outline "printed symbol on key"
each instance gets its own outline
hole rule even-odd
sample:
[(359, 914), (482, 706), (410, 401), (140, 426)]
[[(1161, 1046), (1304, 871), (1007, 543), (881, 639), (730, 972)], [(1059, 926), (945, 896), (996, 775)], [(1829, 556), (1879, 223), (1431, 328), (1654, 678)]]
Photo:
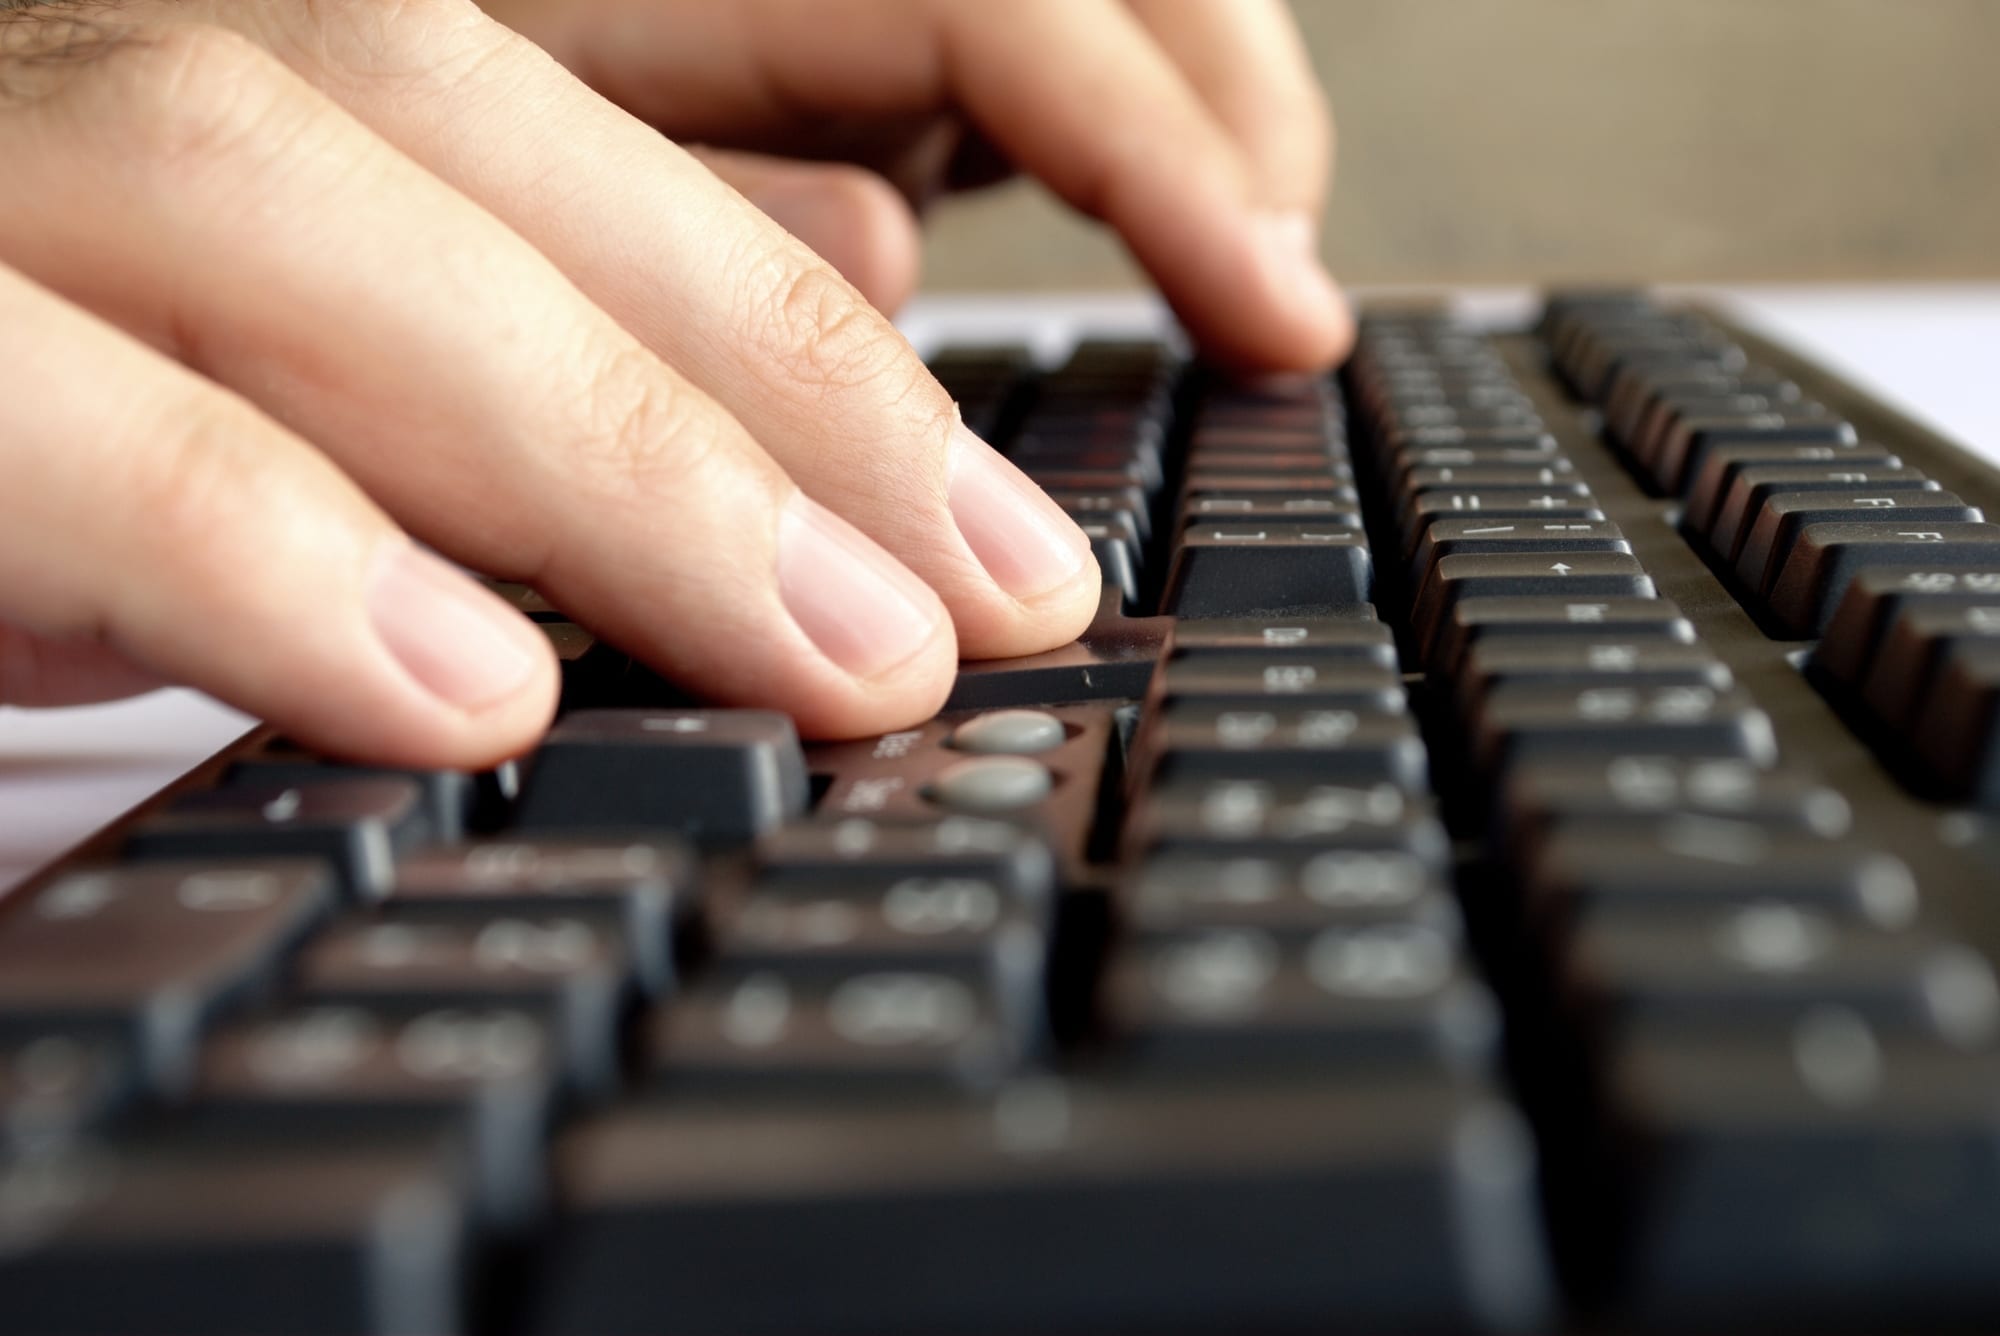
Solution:
[(710, 722), (703, 718), (688, 716), (657, 716), (643, 720), (641, 726), (644, 731), (678, 734), (692, 734), (708, 732)]
[(1241, 1017), (1257, 1010), (1277, 968), (1277, 948), (1265, 934), (1249, 932), (1216, 932), (1165, 947), (1154, 956), (1152, 972), (1156, 987), (1167, 1001), (1183, 1012), (1211, 1019)]
[(907, 878), (895, 884), (884, 894), (883, 909), (885, 920), (897, 930), (918, 935), (934, 935), (953, 932), (980, 932), (992, 926), (999, 918), (1001, 906), (1000, 894), (990, 882), (968, 878)]
[(1728, 959), (1760, 974), (1794, 974), (1824, 956), (1832, 947), (1834, 933), (1824, 917), (1781, 904), (1766, 904), (1749, 906), (1731, 916), (1718, 931), (1716, 941), (1719, 951)]
[(721, 1034), (732, 1044), (741, 1048), (764, 1048), (778, 1042), (788, 1029), (792, 1010), (790, 990), (781, 976), (770, 973), (758, 973), (745, 978), (732, 992), (720, 1019)]
[(1262, 744), (1277, 729), (1276, 715), (1260, 712), (1224, 712), (1216, 719), (1216, 734), (1219, 745), (1232, 748), (1253, 748)]
[(1393, 926), (1353, 931), (1330, 929), (1317, 935), (1307, 953), (1308, 974), (1322, 988), (1337, 995), (1376, 998), (1418, 997), (1440, 987), (1452, 973), (1452, 950), (1444, 938), (1428, 927)]
[(399, 1035), (395, 1046), (398, 1060), (405, 1070), (423, 1079), (444, 1081), (497, 1079), (513, 1076), (527, 1070), (540, 1054), (541, 1040), (537, 1027), (527, 1017), (512, 1013), (485, 1015), (447, 1010), (428, 1013), (412, 1022)]
[(1269, 645), (1293, 645), (1302, 643), (1309, 638), (1309, 628), (1299, 627), (1265, 627), (1262, 632), (1262, 640)]
[(836, 1033), (853, 1043), (873, 1047), (897, 1047), (923, 1044), (942, 1045), (958, 1041), (971, 1031), (978, 1012), (972, 993), (965, 985), (947, 977), (917, 974), (870, 974), (850, 979), (837, 988), (829, 1001), (829, 1022)]

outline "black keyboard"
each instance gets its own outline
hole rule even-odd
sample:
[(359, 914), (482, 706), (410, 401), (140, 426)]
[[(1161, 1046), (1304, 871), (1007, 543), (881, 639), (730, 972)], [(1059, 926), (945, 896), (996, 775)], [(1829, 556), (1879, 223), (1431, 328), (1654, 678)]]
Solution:
[(803, 745), (783, 714), (703, 708), (521, 587), (509, 591), (564, 659), (564, 713), (536, 754), (489, 774), (415, 773), (334, 764), (259, 733), (10, 898), (0, 913), (0, 1329), (10, 1332), (800, 1333), (1993, 1328), (2000, 1320), (2000, 827), (2000, 524), (2000, 475), (1789, 353), (1714, 315), (1614, 292), (1556, 296), (1534, 331), (1483, 334), (1425, 309), (1376, 311), (1339, 378), (1243, 387), (1150, 342), (1086, 342), (1053, 368), (1012, 347), (947, 347), (934, 364), (967, 416), (1087, 526), (1106, 579), (1100, 616), (1077, 644), (1031, 659), (967, 664), (937, 720), (868, 741)]

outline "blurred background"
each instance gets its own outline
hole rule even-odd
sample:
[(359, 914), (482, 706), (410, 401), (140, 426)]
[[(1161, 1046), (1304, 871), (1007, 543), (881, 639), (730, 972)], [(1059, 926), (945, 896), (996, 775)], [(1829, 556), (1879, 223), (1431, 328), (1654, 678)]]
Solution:
[[(1338, 175), (1323, 246), (1339, 277), (1350, 283), (1566, 281), (1639, 277), (1662, 281), (1929, 279), (2000, 276), (2000, 0), (1294, 0), (1334, 104), (1340, 132)], [(1032, 189), (1018, 184), (944, 206), (936, 217), (925, 285), (930, 291), (1002, 288), (1118, 288), (1140, 281), (1114, 245)]]

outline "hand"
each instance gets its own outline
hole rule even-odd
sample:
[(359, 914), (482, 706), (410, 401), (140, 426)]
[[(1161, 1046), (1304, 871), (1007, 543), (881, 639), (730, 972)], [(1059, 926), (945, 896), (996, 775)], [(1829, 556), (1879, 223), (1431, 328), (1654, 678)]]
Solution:
[[(1317, 259), (1318, 220), (1328, 183), (1333, 126), (1293, 21), (1281, 0), (486, 0), (489, 11), (545, 46), (611, 98), (678, 140), (804, 156), (846, 158), (876, 167), (917, 204), (954, 184), (983, 182), (1014, 165), (1038, 177), (1072, 204), (1114, 226), (1212, 356), (1258, 370), (1321, 369), (1343, 355), (1353, 336), (1348, 309)], [(881, 189), (749, 159), (717, 159), (754, 200), (840, 266), (880, 303), (892, 305), (910, 290), (917, 260), (916, 230)]]
[(909, 724), (935, 711), (949, 687), (957, 656), (1030, 652), (1073, 638), (1094, 611), (1099, 583), (1084, 537), (1024, 477), (958, 425), (954, 407), (892, 327), (841, 277), (690, 157), (465, 0), (329, 3), (320, 0), (71, 0), (0, 8), (0, 703), (44, 703), (104, 697), (167, 678), (201, 687), (320, 747), (403, 765), (481, 766), (530, 747), (554, 706), (556, 667), (539, 633), (443, 559), (535, 585), (594, 629), (717, 700), (786, 708), (813, 734), (861, 734)]

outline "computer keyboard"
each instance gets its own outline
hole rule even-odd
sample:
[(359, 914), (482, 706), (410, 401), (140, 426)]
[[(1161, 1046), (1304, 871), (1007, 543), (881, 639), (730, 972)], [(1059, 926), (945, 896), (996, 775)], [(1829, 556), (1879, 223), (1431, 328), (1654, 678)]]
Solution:
[(1155, 342), (1085, 342), (1058, 365), (1008, 346), (946, 347), (933, 364), (967, 416), (1085, 525), (1106, 580), (1099, 618), (1077, 644), (1029, 659), (967, 664), (938, 719), (879, 739), (804, 745), (781, 713), (704, 709), (524, 588), (505, 589), (564, 660), (563, 716), (532, 757), (483, 775), (336, 765), (260, 732), (0, 904), (0, 1331), (798, 1333), (1975, 1328), (2000, 1322), (2000, 832), (2000, 524), (2000, 475), (1797, 357), (1714, 314), (1608, 291), (1555, 296), (1535, 329), (1491, 334), (1421, 308), (1374, 311), (1339, 378), (1242, 386)]

